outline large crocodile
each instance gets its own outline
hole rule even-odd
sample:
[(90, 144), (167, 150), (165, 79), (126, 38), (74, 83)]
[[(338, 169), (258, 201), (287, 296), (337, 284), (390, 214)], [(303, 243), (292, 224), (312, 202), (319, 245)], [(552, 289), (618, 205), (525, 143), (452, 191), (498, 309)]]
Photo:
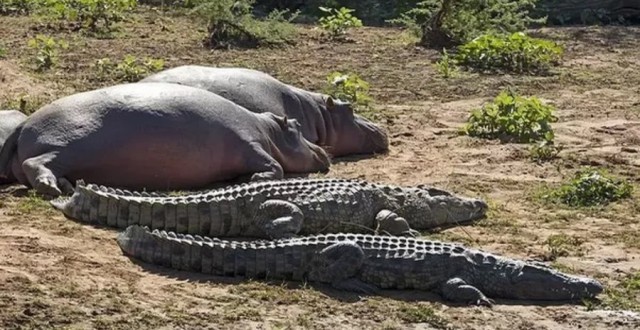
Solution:
[(455, 244), (411, 238), (367, 235), (363, 234), (330, 234), (277, 240), (247, 241), (229, 241), (205, 237), (178, 234), (155, 230), (151, 232), (147, 227), (131, 226), (117, 236), (117, 241), (124, 254), (146, 262), (182, 270), (225, 276), (240, 276), (257, 279), (278, 279), (327, 283), (339, 289), (369, 293), (374, 293), (379, 289), (416, 289), (440, 293), (445, 300), (486, 305), (492, 305), (492, 298), (535, 300), (577, 300), (594, 297), (604, 289), (596, 280), (564, 274), (540, 264), (520, 261), (494, 255)]
[(135, 224), (186, 234), (210, 236), (232, 236), (281, 238), (299, 234), (313, 234), (335, 232), (384, 232), (394, 235), (415, 235), (415, 229), (428, 229), (450, 226), (479, 219), (485, 214), (488, 205), (482, 200), (455, 196), (445, 191), (421, 186), (403, 187), (346, 179), (287, 179), (248, 183), (182, 196), (176, 196), (131, 192), (78, 182), (75, 192), (71, 197), (62, 197), (50, 202), (68, 217), (84, 222), (122, 228)]

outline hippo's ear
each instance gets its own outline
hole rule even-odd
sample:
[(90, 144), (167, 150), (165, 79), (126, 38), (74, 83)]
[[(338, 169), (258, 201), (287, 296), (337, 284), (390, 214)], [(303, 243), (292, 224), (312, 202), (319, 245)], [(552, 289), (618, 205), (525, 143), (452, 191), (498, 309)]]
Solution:
[(286, 130), (287, 128), (287, 120), (288, 120), (287, 116), (282, 116), (284, 117), (279, 117), (277, 120), (281, 127), (281, 129)]
[(325, 100), (327, 110), (331, 111), (332, 110), (335, 108), (335, 102), (333, 98), (329, 96), (328, 98), (327, 96), (326, 102)]

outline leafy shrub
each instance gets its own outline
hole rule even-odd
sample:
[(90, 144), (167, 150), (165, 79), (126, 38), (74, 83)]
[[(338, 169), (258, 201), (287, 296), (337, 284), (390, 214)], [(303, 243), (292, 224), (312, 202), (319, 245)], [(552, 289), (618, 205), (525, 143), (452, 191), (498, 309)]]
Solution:
[(529, 10), (534, 8), (536, 0), (428, 0), (419, 2), (416, 7), (402, 14), (398, 19), (390, 20), (390, 22), (410, 27), (421, 36), (421, 45), (440, 47), (461, 44), (471, 40), (476, 37), (485, 34), (523, 31), (530, 23), (543, 23), (545, 19), (534, 19), (529, 14)]
[(361, 20), (351, 14), (355, 10), (342, 7), (339, 9), (320, 7), (319, 9), (330, 15), (319, 18), (319, 23), (322, 29), (326, 31), (331, 39), (335, 39), (344, 35), (348, 29), (362, 26)]
[(558, 120), (554, 115), (554, 108), (550, 105), (545, 105), (536, 97), (527, 98), (518, 95), (511, 91), (503, 91), (490, 103), (485, 105), (480, 109), (473, 110), (463, 130), (467, 135), (493, 139), (497, 138), (503, 140), (528, 143), (529, 142), (544, 140), (553, 141), (553, 130), (549, 124)]
[(126, 12), (133, 10), (137, 5), (137, 0), (45, 0), (46, 4), (42, 11), (46, 18), (61, 21), (68, 21), (77, 23), (80, 27), (96, 33), (106, 33), (111, 32), (115, 29), (114, 24), (124, 20)]
[(551, 135), (546, 135), (544, 140), (540, 142), (533, 145), (529, 150), (531, 160), (537, 163), (541, 163), (545, 162), (550, 161), (556, 158), (562, 149), (562, 147), (555, 144), (553, 140), (553, 134), (549, 134)]
[(444, 48), (443, 50), (442, 56), (435, 64), (436, 70), (445, 78), (449, 78), (455, 76), (458, 71), (455, 59), (449, 56), (448, 52)]
[(359, 110), (370, 110), (370, 104), (372, 100), (368, 93), (370, 87), (369, 83), (362, 79), (356, 74), (346, 74), (339, 72), (334, 72), (327, 76), (327, 84), (325, 88), (325, 93), (326, 93), (334, 98), (351, 103)]
[(298, 13), (291, 13), (287, 10), (281, 11), (273, 11), (263, 19), (258, 19), (253, 16), (252, 11), (254, 0), (206, 0), (194, 8), (191, 12), (207, 21), (209, 35), (206, 40), (206, 44), (212, 48), (245, 47), (274, 46), (292, 43), (297, 33), (296, 29), (290, 22), (296, 17)]
[(563, 53), (563, 48), (557, 44), (551, 41), (530, 37), (521, 32), (517, 32), (507, 36), (484, 35), (473, 40), (459, 47), (456, 58), (459, 63), (478, 70), (489, 71), (505, 71), (519, 73), (527, 72), (532, 73), (547, 71), (551, 65), (557, 65)]
[(0, 15), (27, 15), (31, 13), (38, 8), (43, 4), (45, 0), (0, 0)]
[(550, 200), (558, 201), (573, 207), (605, 205), (615, 201), (630, 197), (634, 187), (626, 181), (612, 177), (604, 171), (592, 169), (586, 169), (579, 171), (571, 181), (552, 191), (544, 197)]
[(150, 73), (161, 71), (164, 67), (164, 60), (160, 59), (145, 58), (142, 62), (132, 55), (126, 55), (120, 63), (114, 63), (108, 58), (99, 59), (96, 63), (99, 78), (105, 79), (110, 78), (115, 81), (136, 82), (140, 80)]
[(36, 51), (34, 62), (38, 71), (44, 71), (49, 69), (56, 65), (58, 61), (58, 53), (59, 49), (65, 49), (69, 46), (65, 41), (61, 40), (57, 41), (53, 38), (42, 35), (37, 35), (36, 37), (28, 41), (28, 46)]

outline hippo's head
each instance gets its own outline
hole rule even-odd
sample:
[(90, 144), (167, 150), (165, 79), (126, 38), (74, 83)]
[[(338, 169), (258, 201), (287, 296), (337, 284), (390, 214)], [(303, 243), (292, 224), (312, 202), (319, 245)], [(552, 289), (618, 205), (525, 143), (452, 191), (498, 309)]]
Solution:
[(328, 154), (320, 147), (310, 142), (302, 136), (300, 123), (296, 120), (269, 113), (265, 115), (270, 117), (273, 122), (276, 133), (273, 137), (274, 149), (278, 162), (282, 165), (285, 172), (301, 173), (326, 172), (329, 168), (331, 163)]
[(330, 150), (331, 154), (335, 156), (339, 156), (351, 154), (369, 154), (387, 152), (389, 144), (386, 133), (378, 126), (366, 119), (358, 115), (355, 115), (351, 104), (329, 97), (325, 99), (325, 105), (331, 119), (336, 138)]
[(15, 147), (15, 140), (13, 144), (4, 146), (7, 140), (16, 129), (26, 120), (27, 116), (20, 111), (12, 110), (0, 110), (0, 180), (0, 184), (14, 182), (15, 180), (10, 170), (10, 161), (13, 155), (12, 151)]

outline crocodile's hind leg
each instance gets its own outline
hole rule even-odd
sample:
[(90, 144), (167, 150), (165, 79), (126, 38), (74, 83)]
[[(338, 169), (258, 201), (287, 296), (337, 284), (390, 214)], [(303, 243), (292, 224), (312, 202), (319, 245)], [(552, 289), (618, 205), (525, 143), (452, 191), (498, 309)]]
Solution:
[(354, 277), (360, 269), (366, 258), (362, 249), (355, 242), (345, 241), (328, 246), (319, 252), (318, 252), (312, 265), (309, 274), (309, 280), (326, 283), (330, 283), (334, 288), (343, 290), (369, 294), (374, 293), (379, 289), (372, 285), (365, 283)]
[(51, 166), (55, 164), (58, 153), (54, 151), (27, 159), (22, 164), (22, 169), (28, 181), (35, 190), (42, 194), (57, 197), (63, 193), (73, 193), (73, 185), (64, 178), (58, 177), (59, 173), (55, 173), (55, 166)]
[(281, 200), (267, 200), (261, 204), (258, 210), (254, 221), (258, 227), (262, 228), (269, 237), (274, 239), (291, 237), (297, 234), (302, 228), (304, 215), (300, 209), (295, 204)]
[(411, 229), (408, 223), (404, 218), (400, 217), (395, 213), (388, 210), (381, 210), (376, 216), (376, 220), (377, 228), (376, 232), (381, 233), (387, 233), (391, 235), (398, 236), (408, 236), (415, 237), (419, 235), (419, 232)]
[(471, 303), (478, 305), (492, 306), (493, 301), (485, 296), (480, 290), (473, 286), (466, 283), (463, 279), (458, 278), (454, 278), (449, 280), (443, 285), (442, 290), (443, 298), (450, 301), (459, 302)]

